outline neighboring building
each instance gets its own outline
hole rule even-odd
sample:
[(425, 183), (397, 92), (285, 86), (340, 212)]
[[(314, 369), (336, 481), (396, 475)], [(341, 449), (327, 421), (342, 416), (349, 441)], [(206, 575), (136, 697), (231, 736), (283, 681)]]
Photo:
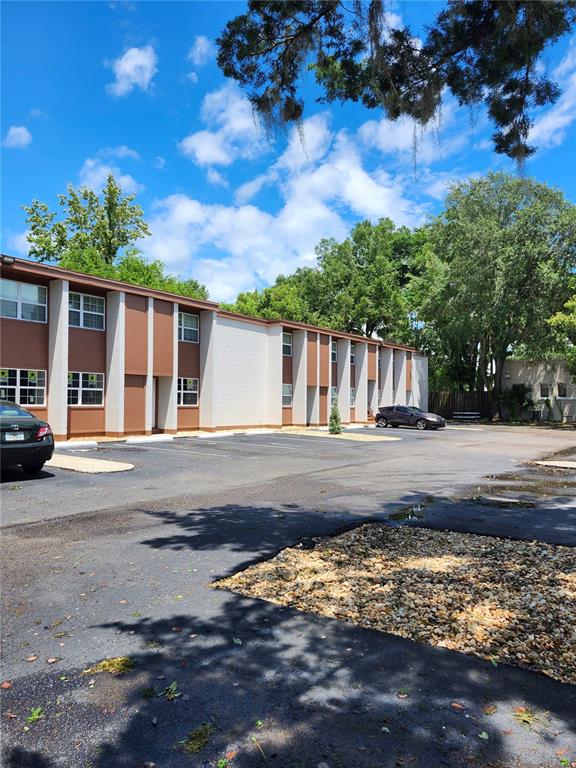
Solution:
[[(504, 387), (509, 388), (517, 384), (524, 384), (531, 389), (532, 397), (536, 405), (536, 409), (542, 413), (542, 417), (548, 420), (568, 422), (576, 421), (576, 383), (568, 372), (565, 361), (559, 359), (546, 361), (536, 361), (517, 359), (508, 359), (504, 367)], [(549, 408), (545, 402), (549, 401)]]
[(408, 347), (288, 321), (268, 321), (221, 310), (218, 304), (69, 271), (43, 263), (2, 256), (1, 304), (0, 397), (17, 402), (49, 421), (56, 437), (140, 434), (247, 427), (279, 427), (283, 425), (327, 425), (331, 396), (337, 399), (343, 423), (365, 423), (378, 406), (398, 402), (427, 407), (427, 358)]

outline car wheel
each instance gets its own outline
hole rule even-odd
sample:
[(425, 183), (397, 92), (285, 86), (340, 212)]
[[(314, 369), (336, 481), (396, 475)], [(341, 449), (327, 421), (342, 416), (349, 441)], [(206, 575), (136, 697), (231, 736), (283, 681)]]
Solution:
[(376, 422), (377, 427), (384, 428), (388, 427), (388, 421), (385, 417), (381, 416), (378, 416)]
[(425, 430), (427, 427), (427, 423), (425, 419), (418, 419), (415, 423), (416, 428), (419, 430)]
[(39, 473), (42, 469), (44, 465), (44, 461), (37, 462), (33, 462), (22, 464), (23, 471), (29, 474), (35, 474)]

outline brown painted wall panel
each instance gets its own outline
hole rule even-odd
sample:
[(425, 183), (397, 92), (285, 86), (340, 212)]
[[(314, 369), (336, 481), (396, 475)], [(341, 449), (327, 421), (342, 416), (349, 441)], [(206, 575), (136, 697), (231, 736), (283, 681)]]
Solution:
[(282, 426), (292, 425), (293, 417), (292, 408), (287, 407), (283, 407), (282, 412)]
[(337, 366), (338, 366), (337, 362), (332, 362), (331, 365), (331, 386), (337, 386), (337, 380), (338, 382), (337, 375)]
[(1, 363), (2, 367), (17, 368), (27, 368), (47, 370), (48, 366), (48, 324), (2, 318), (0, 322), (0, 341)]
[(148, 338), (147, 301), (146, 297), (129, 294), (125, 294), (125, 373), (132, 375), (147, 375)]
[(412, 359), (407, 357), (406, 362), (406, 390), (409, 391), (412, 389)]
[(368, 375), (367, 377), (370, 382), (370, 380), (375, 381), (377, 378), (377, 348), (373, 345), (368, 345)]
[(329, 336), (324, 334), (320, 334), (320, 349), (319, 356), (320, 354), (319, 367), (319, 383), (320, 387), (329, 387), (329, 363), (330, 357), (329, 340)]
[(146, 386), (146, 376), (130, 374), (125, 376), (124, 417), (124, 429), (125, 433), (143, 433), (145, 429)]
[(350, 367), (350, 387), (355, 387), (356, 385), (356, 368), (355, 364), (351, 364)]
[(317, 338), (317, 334), (312, 332), (307, 332), (307, 386), (316, 386), (318, 382), (317, 365), (317, 351), (318, 345)]
[(154, 299), (154, 339), (153, 374), (156, 376), (172, 376), (173, 368), (173, 305), (169, 302)]
[(292, 383), (293, 357), (283, 356), (283, 374), (282, 383)]
[(106, 373), (106, 333), (102, 331), (89, 330), (80, 328), (69, 328), (69, 361), (68, 366), (70, 371)]
[(319, 392), (319, 425), (328, 425), (328, 388), (324, 386), (321, 386)]
[(72, 407), (68, 409), (68, 432), (70, 436), (90, 436), (103, 435), (105, 431), (105, 412), (103, 407), (93, 408), (74, 408)]
[(199, 425), (199, 408), (195, 407), (179, 407), (177, 421), (178, 430), (191, 430), (198, 429)]
[(25, 406), (26, 410), (30, 411), (33, 415), (42, 420), (47, 420), (47, 407), (41, 407), (37, 408), (35, 407)]
[(179, 377), (194, 378), (199, 378), (200, 366), (200, 346), (198, 343), (184, 342), (179, 342), (178, 347), (178, 373)]

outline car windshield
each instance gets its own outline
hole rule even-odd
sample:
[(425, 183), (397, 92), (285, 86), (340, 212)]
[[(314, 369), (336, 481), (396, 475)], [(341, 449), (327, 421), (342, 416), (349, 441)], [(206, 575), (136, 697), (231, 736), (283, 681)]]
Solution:
[(419, 413), (423, 413), (423, 411), (417, 407), (410, 407), (409, 410), (411, 410), (413, 412)]
[(0, 404), (0, 418), (10, 418), (27, 419), (31, 419), (35, 418), (32, 414), (21, 408), (17, 404), (12, 405), (4, 404)]

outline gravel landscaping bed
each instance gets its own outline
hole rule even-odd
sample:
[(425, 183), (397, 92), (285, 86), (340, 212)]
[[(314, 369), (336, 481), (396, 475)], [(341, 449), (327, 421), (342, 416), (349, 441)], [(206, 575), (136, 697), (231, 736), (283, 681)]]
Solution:
[(255, 565), (213, 585), (256, 598), (395, 634), (409, 639), (539, 671), (563, 682), (576, 683), (576, 552), (573, 548), (533, 542), (522, 542), (477, 535), (390, 526), (369, 523), (337, 536), (315, 539), (312, 543), (285, 549), (272, 559)]

